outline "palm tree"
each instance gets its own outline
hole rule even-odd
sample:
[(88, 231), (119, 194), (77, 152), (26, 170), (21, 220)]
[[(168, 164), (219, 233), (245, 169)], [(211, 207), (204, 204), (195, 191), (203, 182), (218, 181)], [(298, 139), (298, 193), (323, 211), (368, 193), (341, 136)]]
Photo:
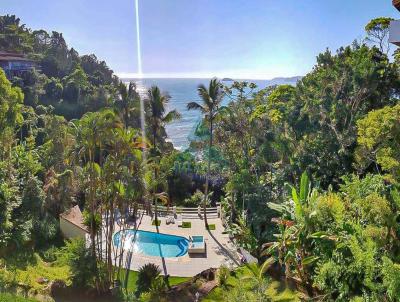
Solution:
[(211, 152), (213, 144), (213, 125), (215, 118), (217, 114), (224, 95), (223, 91), (222, 86), (218, 79), (214, 78), (210, 81), (208, 89), (202, 84), (198, 86), (198, 93), (202, 101), (202, 105), (196, 102), (191, 102), (187, 104), (187, 110), (200, 110), (203, 114), (206, 121), (208, 123), (210, 136), (209, 134), (208, 159), (208, 165), (206, 177), (205, 192), (203, 206), (205, 226), (208, 226), (206, 211), (208, 195), (209, 180), (210, 176), (211, 158)]
[[(107, 143), (107, 155), (104, 165), (103, 181), (104, 185), (102, 189), (103, 207), (106, 213), (105, 218), (106, 254), (108, 273), (108, 280), (111, 282), (114, 277), (114, 269), (112, 263), (112, 236), (114, 232), (115, 211), (117, 208), (126, 210), (129, 209), (131, 204), (136, 202), (133, 192), (142, 192), (141, 173), (141, 155), (140, 150), (142, 146), (141, 137), (138, 131), (131, 128), (115, 128), (110, 131), (110, 138)], [(114, 265), (118, 254), (117, 249), (114, 249)], [(120, 263), (118, 273), (120, 272), (121, 262)], [(123, 260), (121, 255), (120, 260)], [(121, 240), (123, 242), (124, 236)]]
[(140, 127), (139, 117), (140, 109), (139, 107), (140, 103), (140, 97), (136, 89), (136, 84), (132, 82), (129, 83), (128, 88), (124, 82), (120, 82), (118, 87), (119, 95), (118, 99), (114, 103), (114, 107), (118, 110), (120, 117), (124, 124), (124, 127), (127, 128), (128, 126), (136, 128)]
[[(152, 145), (151, 151), (151, 155), (153, 159), (153, 162), (157, 161), (161, 155), (161, 151), (162, 145), (166, 137), (165, 125), (173, 121), (173, 120), (180, 119), (181, 116), (179, 112), (175, 110), (166, 113), (166, 107), (170, 99), (170, 95), (162, 94), (160, 90), (157, 86), (152, 86), (148, 91), (148, 107), (146, 111), (147, 119), (147, 125), (149, 130), (149, 134)], [(157, 186), (153, 188), (154, 193), (153, 195), (153, 199), (155, 206), (155, 218), (157, 222), (157, 199), (159, 199), (158, 195), (156, 194)], [(154, 168), (154, 178), (157, 182), (158, 177), (158, 173), (157, 164), (153, 164)]]
[(173, 121), (181, 118), (180, 114), (177, 110), (173, 110), (167, 113), (166, 112), (166, 107), (170, 99), (170, 96), (166, 94), (162, 94), (160, 90), (157, 86), (152, 86), (148, 91), (148, 107), (146, 111), (147, 117), (147, 123), (150, 132), (153, 151), (157, 151), (160, 146), (159, 144), (166, 138), (165, 125)]
[[(71, 121), (70, 125), (76, 141), (75, 146), (71, 154), (73, 158), (83, 162), (88, 176), (88, 187), (86, 200), (89, 213), (88, 219), (91, 244), (91, 249), (92, 257), (102, 260), (101, 244), (102, 240), (97, 240), (99, 250), (96, 254), (96, 236), (102, 236), (102, 234), (96, 226), (96, 218), (99, 214), (99, 203), (96, 195), (100, 187), (102, 172), (102, 152), (111, 131), (111, 129), (120, 127), (120, 123), (118, 118), (112, 110), (106, 109), (101, 111), (93, 113), (87, 113), (79, 120), (75, 121)], [(100, 278), (96, 270), (96, 283), (98, 290), (100, 287)], [(96, 160), (99, 153), (99, 159)]]
[(139, 268), (137, 280), (136, 284), (137, 284), (136, 296), (140, 296), (141, 292), (147, 292), (151, 288), (152, 282), (160, 276), (161, 272), (161, 270), (158, 265), (152, 263), (148, 263)]

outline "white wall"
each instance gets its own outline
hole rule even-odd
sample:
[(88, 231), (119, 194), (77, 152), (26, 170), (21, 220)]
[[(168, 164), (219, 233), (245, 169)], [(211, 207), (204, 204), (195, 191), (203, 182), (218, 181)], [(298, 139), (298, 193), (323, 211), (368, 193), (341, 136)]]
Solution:
[(400, 41), (400, 20), (394, 20), (396, 21), (391, 21), (390, 26), (389, 38), (389, 42), (399, 45)]
[(60, 218), (60, 228), (63, 235), (66, 239), (69, 239), (79, 237), (84, 239), (86, 234), (86, 232), (80, 228), (68, 221), (61, 217)]

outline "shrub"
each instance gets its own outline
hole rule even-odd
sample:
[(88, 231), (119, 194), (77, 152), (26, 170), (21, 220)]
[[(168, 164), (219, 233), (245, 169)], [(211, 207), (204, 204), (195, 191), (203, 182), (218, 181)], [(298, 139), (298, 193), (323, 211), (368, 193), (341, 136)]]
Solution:
[[(199, 190), (197, 190), (190, 198), (186, 198), (183, 202), (184, 206), (187, 207), (196, 207), (203, 204), (204, 198), (204, 193)], [(210, 200), (213, 192), (211, 192), (208, 194), (208, 198), (207, 202), (208, 206), (210, 204)]]
[(164, 280), (165, 279), (160, 276), (159, 276), (153, 280), (150, 287), (149, 291), (150, 297), (150, 301), (157, 302), (165, 301), (164, 299), (167, 288), (167, 287)]
[(160, 268), (156, 265), (152, 263), (148, 263), (141, 267), (138, 272), (138, 278), (136, 284), (137, 288), (136, 293), (137, 296), (141, 296), (139, 295), (144, 292), (148, 292), (150, 289), (153, 281), (159, 276), (161, 272)]
[(264, 299), (264, 297), (260, 297), (260, 299), (256, 299), (259, 298), (256, 295), (255, 291), (249, 290), (248, 291), (245, 287), (244, 282), (238, 282), (238, 285), (232, 289), (223, 293), (223, 298), (221, 301), (237, 302), (250, 301), (269, 301)]
[(182, 222), (182, 228), (191, 228), (191, 222)]
[(6, 277), (5, 277), (3, 273), (1, 274), (0, 275), (0, 292), (4, 291), (6, 287), (7, 283)]
[(51, 247), (44, 251), (40, 253), (41, 258), (45, 261), (48, 262), (53, 262), (57, 260), (57, 255), (59, 251), (57, 247), (53, 246), (51, 246)]
[(39, 220), (35, 221), (34, 230), (34, 234), (35, 240), (37, 247), (44, 247), (48, 245), (49, 243), (53, 243), (54, 244), (57, 238), (57, 237), (60, 233), (59, 227), (59, 223), (57, 219), (50, 215), (46, 215)]
[(386, 290), (387, 295), (394, 301), (396, 300), (396, 297), (400, 297), (400, 265), (396, 263), (393, 263), (389, 258), (385, 257), (383, 257), (383, 265), (382, 269), (383, 277), (383, 284)]
[(219, 286), (225, 287), (227, 285), (227, 281), (230, 275), (230, 271), (228, 267), (224, 265), (223, 265), (219, 268), (218, 273), (218, 282)]
[(145, 292), (141, 294), (139, 299), (135, 300), (132, 301), (136, 301), (135, 302), (137, 301), (140, 302), (146, 302), (151, 301), (151, 294), (149, 292)]
[(339, 194), (329, 193), (330, 194), (323, 195), (319, 197), (315, 206), (316, 208), (314, 220), (314, 224), (318, 226), (322, 230), (326, 230), (326, 226), (336, 223), (340, 224), (344, 220), (345, 207), (343, 202)]
[(94, 281), (97, 269), (96, 260), (92, 256), (89, 249), (87, 248), (83, 239), (77, 238), (66, 242), (65, 247), (61, 248), (57, 255), (57, 261), (67, 264), (70, 266), (72, 278), (72, 282), (73, 286), (80, 288), (91, 287), (94, 285)]
[(208, 230), (215, 230), (216, 228), (215, 224), (208, 224), (207, 229)]

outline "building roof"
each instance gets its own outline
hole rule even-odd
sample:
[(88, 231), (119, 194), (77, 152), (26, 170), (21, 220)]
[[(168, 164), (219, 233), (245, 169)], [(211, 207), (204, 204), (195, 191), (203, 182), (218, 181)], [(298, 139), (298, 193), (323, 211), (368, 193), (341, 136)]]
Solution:
[(399, 11), (400, 9), (400, 0), (392, 0), (393, 6), (397, 8)]
[(28, 59), (24, 54), (7, 52), (1, 51), (0, 52), (0, 61), (32, 61), (33, 63), (33, 60)]
[(60, 213), (60, 218), (62, 218), (67, 221), (85, 231), (86, 232), (88, 232), (87, 228), (83, 223), (83, 216), (81, 211), (78, 205), (77, 205), (72, 208), (68, 210), (61, 214)]

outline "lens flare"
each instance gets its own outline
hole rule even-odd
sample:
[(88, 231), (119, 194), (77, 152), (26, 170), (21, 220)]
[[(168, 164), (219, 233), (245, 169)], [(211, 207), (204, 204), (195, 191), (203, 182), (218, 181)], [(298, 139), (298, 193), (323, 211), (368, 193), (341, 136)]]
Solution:
[(138, 77), (141, 78), (142, 76), (142, 66), (141, 49), (140, 30), (139, 8), (139, 0), (135, 0), (135, 4), (136, 22), (136, 30), (137, 48), (137, 54), (138, 72)]
[[(138, 65), (137, 74), (139, 79), (143, 78), (142, 67), (141, 49), (140, 28), (139, 3), (139, 0), (135, 0), (135, 4), (136, 26), (136, 30), (137, 52), (137, 67)], [(142, 139), (144, 143), (146, 137), (145, 132), (145, 121), (144, 104), (143, 100), (144, 94), (143, 92), (138, 94), (140, 94), (140, 115), (141, 123)], [(145, 163), (146, 159), (146, 148), (144, 148), (143, 151), (143, 160)], [(140, 80), (137, 83), (138, 86), (143, 86), (143, 85)]]

